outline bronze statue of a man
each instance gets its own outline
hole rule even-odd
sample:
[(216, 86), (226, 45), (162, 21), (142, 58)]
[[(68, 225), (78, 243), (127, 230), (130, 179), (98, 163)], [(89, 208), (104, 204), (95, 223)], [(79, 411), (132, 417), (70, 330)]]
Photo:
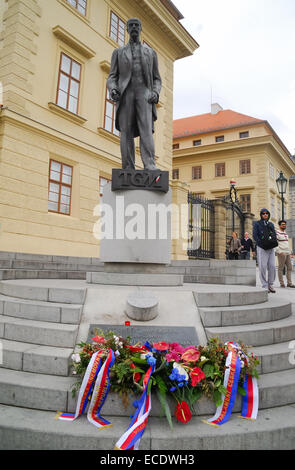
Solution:
[(161, 88), (161, 78), (159, 73), (157, 56), (154, 50), (140, 42), (141, 22), (138, 18), (130, 18), (127, 23), (127, 28), (130, 38), (127, 45), (114, 50), (111, 61), (111, 67), (107, 83), (111, 99), (116, 102), (116, 128), (121, 132), (120, 143), (123, 169), (135, 169), (135, 153), (134, 138), (140, 136), (140, 151), (145, 170), (156, 170), (153, 134), (154, 130), (154, 122), (157, 118), (156, 108)]

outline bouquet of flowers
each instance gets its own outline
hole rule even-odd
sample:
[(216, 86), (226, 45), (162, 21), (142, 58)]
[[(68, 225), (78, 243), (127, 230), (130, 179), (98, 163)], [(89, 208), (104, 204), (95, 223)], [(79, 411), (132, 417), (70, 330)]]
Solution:
[[(147, 341), (143, 344), (130, 345), (130, 337), (124, 338), (111, 331), (105, 332), (97, 330), (97, 335), (93, 337), (91, 343), (79, 343), (80, 352), (72, 355), (74, 369), (73, 374), (79, 375), (79, 380), (75, 385), (73, 390), (74, 394), (80, 386), (84, 375), (93, 354), (99, 351), (102, 358), (107, 356), (109, 350), (113, 349), (115, 356), (115, 362), (110, 370), (109, 375), (111, 385), (110, 390), (121, 394), (125, 406), (128, 402), (128, 397), (132, 392), (136, 396), (142, 392), (144, 388), (143, 380), (148, 369), (153, 364), (154, 370), (148, 385), (150, 391), (155, 391), (170, 425), (172, 428), (172, 416), (167, 397), (171, 396), (176, 402), (174, 414), (177, 420), (186, 424), (190, 419), (193, 411), (195, 402), (203, 396), (213, 399), (217, 407), (222, 404), (222, 398), (228, 390), (224, 387), (224, 377), (226, 369), (226, 359), (230, 348), (217, 338), (211, 338), (206, 346), (183, 346), (175, 342), (171, 343), (165, 342), (150, 343)], [(240, 343), (237, 350), (241, 366), (238, 387), (238, 392), (244, 395), (245, 391), (243, 385), (246, 374), (258, 378), (257, 369), (259, 362), (256, 356), (248, 353), (246, 346)]]

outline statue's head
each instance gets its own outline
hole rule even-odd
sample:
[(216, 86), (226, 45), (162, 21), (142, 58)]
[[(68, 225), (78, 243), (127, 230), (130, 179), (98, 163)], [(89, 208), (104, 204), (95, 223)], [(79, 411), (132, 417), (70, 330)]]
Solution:
[(127, 30), (131, 37), (134, 39), (138, 38), (141, 32), (142, 28), (141, 21), (137, 18), (129, 18), (127, 22)]

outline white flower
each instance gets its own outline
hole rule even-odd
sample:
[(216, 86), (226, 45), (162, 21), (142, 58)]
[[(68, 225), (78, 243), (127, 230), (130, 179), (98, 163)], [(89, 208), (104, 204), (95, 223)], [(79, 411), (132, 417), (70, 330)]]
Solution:
[(177, 369), (180, 375), (184, 375), (185, 376), (185, 380), (188, 380), (189, 378), (189, 377), (186, 371), (181, 365), (182, 364), (180, 364), (176, 362), (173, 363), (173, 368)]
[(201, 362), (205, 361), (206, 359), (207, 361), (207, 357), (203, 356), (201, 356), (200, 359)]
[(81, 359), (79, 354), (77, 353), (75, 354), (73, 354), (72, 357), (73, 362), (77, 363), (81, 362)]
[(153, 353), (151, 352), (147, 352), (149, 353), (144, 353), (140, 354), (140, 359), (145, 360), (147, 359), (147, 356), (153, 356)]
[(116, 357), (120, 356), (120, 353), (117, 349), (114, 354), (116, 355), (114, 356), (118, 356)]

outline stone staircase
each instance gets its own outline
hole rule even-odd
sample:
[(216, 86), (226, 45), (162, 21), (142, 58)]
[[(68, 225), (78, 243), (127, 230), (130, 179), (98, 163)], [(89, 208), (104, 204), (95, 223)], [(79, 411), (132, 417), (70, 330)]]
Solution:
[[(97, 273), (105, 271), (104, 263), (97, 258), (29, 254), (25, 253), (3, 252), (0, 251), (0, 280), (19, 279), (70, 279), (85, 280), (87, 272), (89, 279)], [(153, 265), (152, 269), (154, 273), (165, 274), (182, 275), (184, 283), (200, 283), (238, 285), (256, 285), (256, 265), (255, 261), (243, 261), (245, 260), (232, 261), (216, 260), (212, 259), (208, 260), (203, 259), (201, 260), (177, 260), (171, 261), (171, 265)], [(133, 274), (135, 267), (131, 266)], [(149, 272), (149, 266), (146, 271)]]
[[(118, 439), (127, 428), (134, 410), (131, 403), (125, 410), (117, 396), (109, 395), (103, 409), (103, 416), (109, 417), (114, 427), (99, 431), (83, 417), (71, 424), (55, 420), (56, 411), (75, 411), (75, 401), (72, 396), (72, 387), (76, 379), (70, 372), (70, 359), (75, 346), (87, 291), (86, 281), (69, 281), (67, 276), (64, 281), (40, 279), (36, 282), (27, 280), (0, 280), (0, 344), (2, 348), (3, 362), (0, 366), (0, 449), (90, 449), (111, 450)], [(258, 420), (254, 422), (238, 419), (241, 408), (241, 396), (236, 401), (233, 415), (225, 425), (217, 429), (202, 423), (201, 419), (214, 415), (215, 407), (210, 401), (202, 399), (196, 406), (196, 414), (186, 426), (175, 421), (174, 431), (170, 430), (161, 413), (159, 403), (153, 398), (152, 414), (139, 448), (158, 450), (172, 449), (187, 450), (216, 449), (295, 449), (295, 365), (288, 360), (290, 355), (289, 342), (295, 339), (295, 319), (291, 303), (268, 293), (263, 289), (250, 287), (210, 286), (190, 284), (207, 337), (218, 336), (224, 341), (232, 340), (251, 345), (253, 351), (261, 360), (259, 386), (260, 401)]]

